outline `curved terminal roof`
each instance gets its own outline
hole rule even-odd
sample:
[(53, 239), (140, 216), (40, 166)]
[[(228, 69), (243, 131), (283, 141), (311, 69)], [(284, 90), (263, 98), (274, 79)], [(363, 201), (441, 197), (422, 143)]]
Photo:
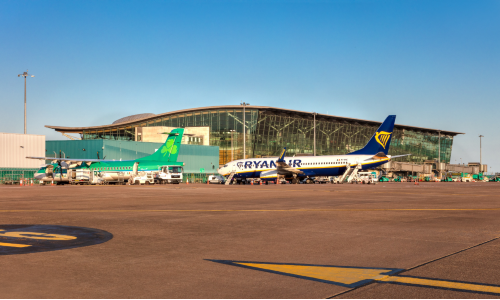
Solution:
[[(222, 106), (213, 106), (187, 109), (169, 112), (161, 114), (143, 114), (135, 115), (119, 119), (112, 124), (86, 127), (67, 127), (46, 125), (45, 127), (64, 133), (83, 133), (84, 130), (99, 130), (119, 128), (124, 126), (131, 125), (141, 122), (148, 121), (163, 117), (184, 113), (212, 110), (231, 109), (242, 109), (242, 105), (226, 105)], [(257, 109), (260, 111), (267, 111), (278, 114), (290, 116), (298, 116), (313, 119), (313, 113), (309, 112), (286, 109), (264, 106), (256, 106), (248, 105), (246, 109)], [(382, 122), (367, 120), (344, 117), (322, 114), (317, 113), (316, 118), (318, 120), (328, 120), (340, 122), (379, 126)], [(444, 135), (451, 135), (453, 136), (465, 133), (434, 129), (396, 124), (395, 124), (398, 128), (416, 131), (436, 133), (440, 132)]]
[(138, 114), (125, 117), (119, 119), (113, 122), (112, 125), (124, 123), (129, 123), (132, 121), (140, 120), (144, 118), (148, 118), (151, 117), (156, 116), (155, 114), (151, 113), (145, 113), (141, 114)]

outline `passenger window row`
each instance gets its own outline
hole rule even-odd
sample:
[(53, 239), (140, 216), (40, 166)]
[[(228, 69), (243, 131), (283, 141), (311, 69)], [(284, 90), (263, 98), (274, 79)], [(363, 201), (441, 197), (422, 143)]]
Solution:
[(132, 170), (132, 167), (101, 167), (99, 168), (92, 168), (92, 170), (106, 171), (107, 170)]

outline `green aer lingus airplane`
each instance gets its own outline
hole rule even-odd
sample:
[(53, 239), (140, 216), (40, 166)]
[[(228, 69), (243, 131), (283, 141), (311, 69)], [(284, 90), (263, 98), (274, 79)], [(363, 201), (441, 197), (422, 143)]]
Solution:
[[(43, 157), (26, 157), (32, 159), (37, 159), (50, 160), (57, 162), (58, 168), (54, 164), (43, 167), (35, 173), (35, 178), (41, 181), (48, 182), (52, 181), (61, 182), (68, 182), (69, 178), (66, 173), (61, 171), (64, 167), (70, 170), (88, 170), (89, 175), (98, 171), (104, 181), (115, 181), (120, 180), (125, 181), (129, 179), (132, 175), (142, 171), (149, 172), (159, 171), (162, 166), (183, 166), (184, 162), (177, 162), (178, 155), (180, 148), (182, 139), (184, 132), (184, 128), (177, 128), (168, 133), (168, 136), (164, 145), (151, 155), (134, 160), (120, 161), (93, 159), (63, 158)], [(52, 171), (55, 169), (62, 173), (60, 175)], [(72, 174), (70, 176), (76, 176)]]

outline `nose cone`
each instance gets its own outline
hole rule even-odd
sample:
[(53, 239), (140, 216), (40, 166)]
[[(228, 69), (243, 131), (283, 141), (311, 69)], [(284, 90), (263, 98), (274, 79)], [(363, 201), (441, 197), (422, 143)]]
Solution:
[(34, 177), (36, 178), (34, 179), (40, 180), (44, 178), (45, 177), (45, 173), (37, 173), (39, 172), (35, 173)]
[(224, 169), (226, 168), (222, 167), (218, 169), (218, 172), (220, 175), (224, 175)]

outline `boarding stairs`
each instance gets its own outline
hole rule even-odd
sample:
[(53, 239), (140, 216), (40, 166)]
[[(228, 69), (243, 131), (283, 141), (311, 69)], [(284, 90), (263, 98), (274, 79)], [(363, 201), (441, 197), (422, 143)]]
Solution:
[(349, 183), (356, 178), (357, 178), (358, 171), (362, 169), (362, 165), (358, 163), (349, 176), (347, 180), (348, 184)]
[(235, 174), (235, 172), (231, 172), (227, 179), (226, 180), (225, 185), (230, 185), (231, 181), (233, 178)]
[(346, 170), (342, 176), (339, 181), (339, 183), (343, 183), (346, 179), (347, 177), (347, 182), (349, 183), (355, 178), (356, 178), (358, 172), (362, 167), (362, 165), (361, 164), (357, 164), (356, 167), (352, 168), (351, 166), (347, 166)]

